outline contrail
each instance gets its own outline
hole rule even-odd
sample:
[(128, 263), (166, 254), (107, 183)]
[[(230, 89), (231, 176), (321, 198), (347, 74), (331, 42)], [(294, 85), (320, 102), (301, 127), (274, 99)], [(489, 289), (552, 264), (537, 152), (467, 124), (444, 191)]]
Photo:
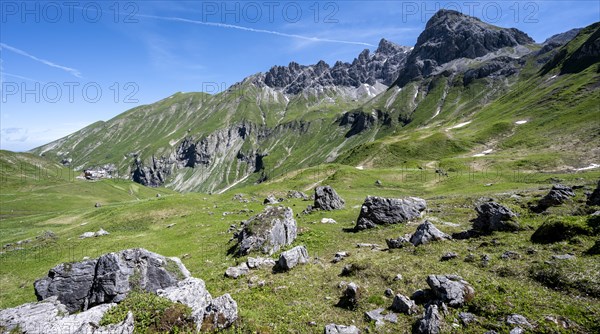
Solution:
[(289, 34), (276, 31), (267, 30), (261, 29), (250, 28), (242, 26), (221, 23), (207, 22), (200, 21), (176, 17), (164, 17), (151, 15), (141, 14), (135, 14), (137, 16), (161, 20), (173, 21), (187, 23), (209, 26), (220, 27), (224, 28), (235, 29), (252, 32), (270, 34), (284, 37), (288, 37), (312, 41), (317, 42), (324, 42), (348, 44), (368, 46), (375, 46), (372, 44), (361, 42), (349, 41), (306, 36), (294, 34)]
[(82, 78), (81, 74), (78, 70), (68, 67), (60, 65), (44, 59), (39, 58), (19, 49), (0, 42), (0, 49), (6, 49), (20, 55), (24, 56), (41, 63), (51, 67), (57, 68), (67, 72), (78, 78)]

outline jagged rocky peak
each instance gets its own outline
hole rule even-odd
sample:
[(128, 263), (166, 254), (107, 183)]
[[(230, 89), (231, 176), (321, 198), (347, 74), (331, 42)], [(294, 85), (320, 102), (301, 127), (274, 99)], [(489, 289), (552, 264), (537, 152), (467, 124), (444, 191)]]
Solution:
[(287, 66), (274, 66), (263, 75), (257, 75), (254, 79), (254, 83), (260, 86), (265, 85), (275, 89), (279, 89), (288, 94), (297, 94), (308, 88), (336, 87), (359, 87), (364, 84), (373, 85), (379, 83), (389, 87), (396, 80), (401, 69), (404, 65), (411, 48), (398, 45), (382, 38), (374, 54), (368, 49), (363, 50), (351, 63), (339, 61), (332, 67), (322, 60), (313, 65), (300, 65), (293, 61)]
[(398, 84), (402, 86), (414, 79), (432, 74), (438, 66), (460, 58), (474, 59), (507, 47), (512, 47), (534, 43), (536, 42), (525, 33), (515, 28), (502, 28), (483, 22), (479, 19), (451, 10), (440, 10), (427, 22), (425, 30), (421, 33), (413, 50), (407, 60), (407, 64), (399, 77)]

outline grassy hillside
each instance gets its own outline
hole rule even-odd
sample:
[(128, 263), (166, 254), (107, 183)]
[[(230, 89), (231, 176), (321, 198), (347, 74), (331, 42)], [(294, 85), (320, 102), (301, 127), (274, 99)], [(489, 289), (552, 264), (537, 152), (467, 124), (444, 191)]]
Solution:
[[(0, 242), (14, 244), (2, 250), (0, 257), (0, 307), (4, 308), (35, 300), (32, 283), (54, 265), (132, 247), (142, 247), (167, 256), (179, 256), (194, 276), (204, 279), (213, 296), (228, 292), (238, 302), (240, 319), (234, 332), (278, 333), (283, 332), (320, 332), (326, 323), (355, 324), (361, 328), (369, 326), (362, 313), (380, 307), (389, 307), (392, 300), (383, 294), (386, 287), (408, 296), (417, 289), (426, 287), (425, 279), (428, 274), (460, 274), (476, 288), (476, 298), (460, 310), (450, 309), (443, 332), (479, 333), (492, 329), (502, 332), (510, 330), (501, 319), (512, 313), (522, 314), (537, 326), (537, 331), (590, 333), (598, 330), (600, 288), (598, 258), (584, 254), (599, 237), (582, 235), (571, 240), (552, 244), (535, 244), (530, 241), (531, 234), (550, 217), (531, 213), (527, 208), (528, 202), (535, 202), (550, 189), (552, 180), (559, 179), (565, 184), (581, 186), (574, 201), (550, 210), (551, 216), (585, 225), (591, 208), (584, 208), (585, 192), (591, 190), (600, 176), (598, 171), (564, 174), (528, 173), (506, 170), (471, 171), (466, 165), (443, 178), (430, 169), (403, 168), (359, 169), (341, 165), (323, 165), (300, 170), (259, 185), (245, 187), (219, 195), (193, 194), (168, 194), (94, 208), (90, 205), (63, 211), (50, 217), (4, 217), (0, 228)], [(231, 235), (226, 232), (229, 227), (262, 210), (262, 198), (271, 193), (283, 197), (290, 188), (309, 192), (318, 184), (331, 184), (346, 201), (346, 209), (298, 216), (299, 236), (292, 246), (305, 244), (312, 259), (310, 264), (300, 266), (287, 273), (276, 274), (266, 270), (259, 270), (237, 280), (222, 278), (226, 268), (244, 260), (227, 255)], [(385, 247), (385, 239), (413, 232), (418, 222), (352, 233), (344, 231), (354, 226), (362, 202), (366, 195), (398, 197), (421, 196), (427, 200), (429, 210), (426, 216), (447, 234), (470, 228), (469, 220), (475, 217), (474, 204), (483, 197), (491, 197), (516, 211), (525, 230), (518, 233), (496, 233), (490, 236), (467, 240), (441, 242), (402, 250), (378, 251), (356, 247), (356, 243), (376, 243)], [(355, 282), (365, 289), (358, 310), (350, 311), (334, 306), (343, 291), (337, 286), (342, 280)], [(406, 333), (418, 315), (399, 315), (398, 325), (387, 323), (379, 332)], [(466, 328), (451, 325), (459, 311), (470, 311), (478, 316), (479, 322)], [(551, 272), (542, 266), (553, 254), (575, 253), (575, 260), (556, 263)], [(78, 239), (80, 233), (106, 229), (111, 235), (88, 239)], [(355, 263), (361, 269), (350, 277), (340, 277), (342, 266)], [(287, 199), (283, 204), (299, 213), (309, 202)], [(545, 320), (549, 316), (567, 319), (570, 326), (567, 331)], [(330, 262), (337, 251), (349, 251), (351, 256), (336, 265)], [(440, 255), (450, 251), (459, 253), (458, 259), (440, 263)], [(515, 260), (501, 260), (501, 255), (508, 250), (518, 252), (521, 257)], [(264, 287), (248, 287), (248, 280), (254, 276), (267, 283)], [(243, 203), (232, 198), (237, 193), (241, 193), (250, 203)], [(336, 219), (337, 224), (320, 224), (323, 217)], [(542, 278), (557, 278), (564, 284), (556, 286)], [(490, 258), (488, 266), (482, 265), (480, 259), (486, 253)], [(15, 241), (31, 238), (31, 242), (15, 247)], [(474, 254), (475, 262), (464, 261), (469, 254)], [(395, 274), (402, 274), (402, 281), (393, 281)], [(2, 208), (9, 210), (13, 204), (5, 203)], [(56, 237), (44, 235), (50, 229)], [(316, 321), (316, 328), (308, 324)]]

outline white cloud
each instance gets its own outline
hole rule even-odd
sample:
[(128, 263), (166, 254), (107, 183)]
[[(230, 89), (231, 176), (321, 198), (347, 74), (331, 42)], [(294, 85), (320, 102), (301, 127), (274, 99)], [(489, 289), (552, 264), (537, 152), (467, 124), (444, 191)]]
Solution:
[(34, 56), (24, 51), (6, 44), (4, 43), (0, 43), (0, 49), (5, 49), (25, 57), (29, 58), (33, 60), (51, 67), (57, 68), (61, 70), (65, 71), (78, 78), (82, 77), (80, 72), (76, 69), (57, 64), (53, 62)]

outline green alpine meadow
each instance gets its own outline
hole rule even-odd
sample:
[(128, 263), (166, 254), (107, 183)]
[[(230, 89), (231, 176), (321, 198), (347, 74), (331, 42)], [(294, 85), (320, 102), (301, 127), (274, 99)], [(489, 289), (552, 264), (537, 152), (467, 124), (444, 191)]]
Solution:
[[(246, 66), (250, 75), (218, 92), (179, 92), (149, 104), (140, 104), (105, 121), (99, 120), (68, 135), (23, 152), (0, 149), (0, 333), (428, 333), (599, 333), (600, 320), (600, 21), (536, 41), (526, 31), (498, 24), (450, 9), (438, 9), (422, 22), (411, 46), (403, 46), (378, 35), (377, 43), (350, 59), (306, 65), (297, 62), (266, 68)], [(200, 27), (255, 34), (261, 29), (200, 22)], [(160, 23), (189, 24), (186, 20), (165, 16)], [(140, 19), (157, 19), (155, 15), (141, 14)], [(2, 43), (3, 54), (15, 49)]]

